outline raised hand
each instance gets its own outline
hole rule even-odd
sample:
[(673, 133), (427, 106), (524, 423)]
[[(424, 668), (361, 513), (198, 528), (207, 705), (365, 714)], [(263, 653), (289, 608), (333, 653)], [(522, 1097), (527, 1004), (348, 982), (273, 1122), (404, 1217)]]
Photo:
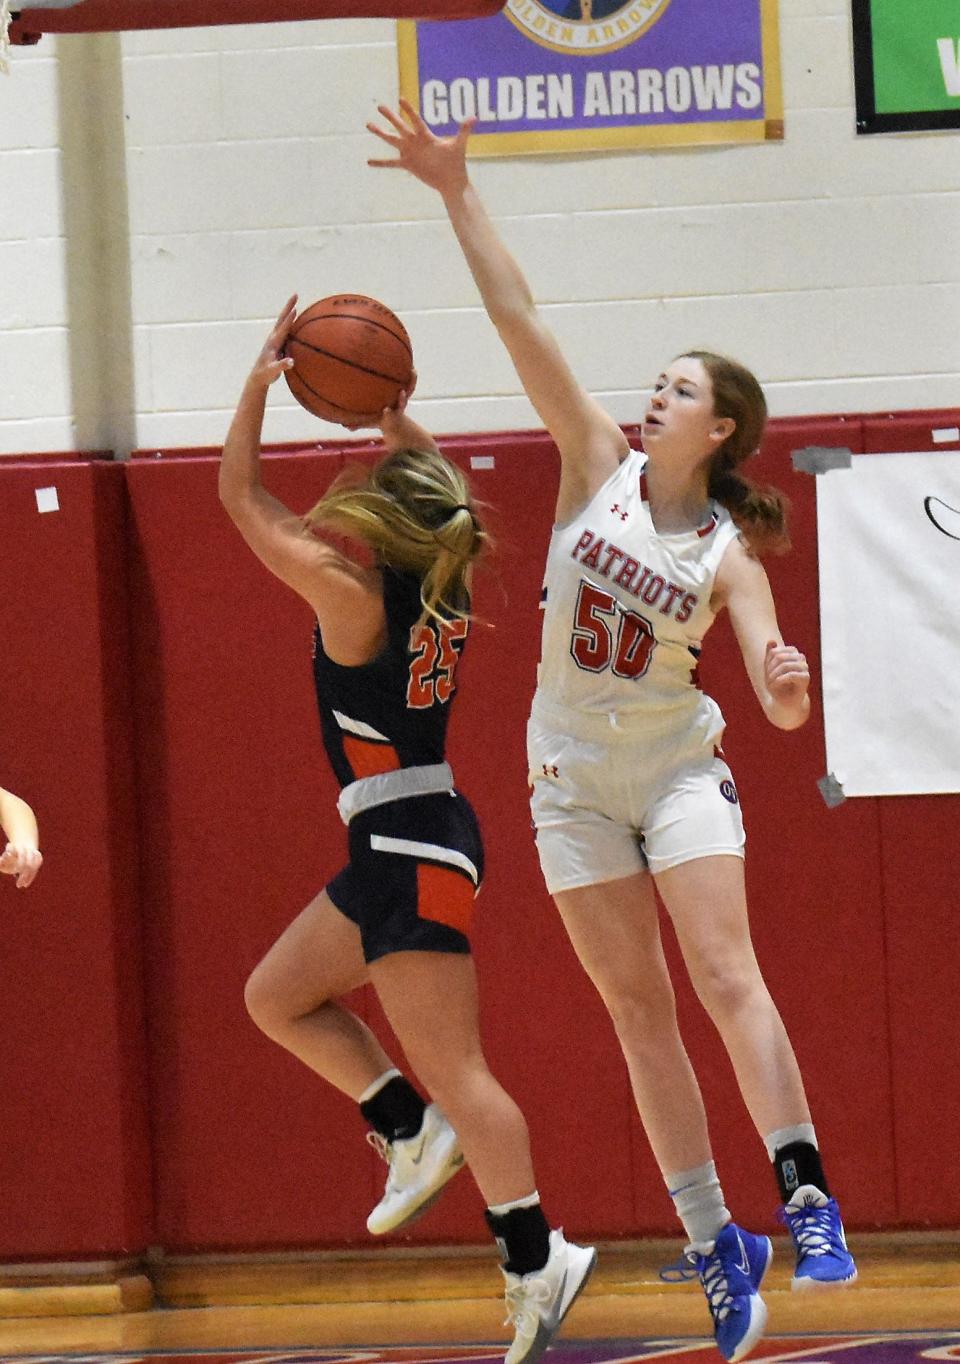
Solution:
[(475, 123), (474, 119), (466, 120), (454, 137), (438, 137), (429, 128), (408, 100), (400, 98), (400, 115), (385, 105), (378, 105), (378, 111), (393, 131), (389, 131), (372, 122), (366, 125), (368, 130), (398, 153), (396, 159), (368, 159), (368, 165), (379, 168), (404, 169), (428, 186), (444, 194), (462, 189), (468, 182), (465, 157), (467, 141)]
[(764, 678), (767, 689), (772, 699), (780, 706), (790, 709), (798, 708), (803, 702), (809, 688), (810, 676), (805, 656), (793, 646), (768, 641), (764, 659)]
[(296, 308), (298, 296), (294, 294), (287, 301), (280, 313), (256, 361), (247, 382), (267, 389), (284, 371), (293, 367), (293, 360), (283, 354), (283, 347), (296, 315)]

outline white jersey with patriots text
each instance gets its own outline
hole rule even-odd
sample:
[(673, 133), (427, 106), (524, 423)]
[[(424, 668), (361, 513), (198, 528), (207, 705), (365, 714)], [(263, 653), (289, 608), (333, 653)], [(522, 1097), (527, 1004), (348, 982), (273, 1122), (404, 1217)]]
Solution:
[(718, 705), (697, 688), (696, 671), (702, 639), (715, 617), (710, 605), (716, 573), (724, 552), (739, 532), (726, 509), (712, 502), (708, 521), (698, 529), (659, 535), (652, 522), (644, 474), (646, 455), (632, 450), (584, 509), (569, 522), (554, 527), (546, 564), (543, 599), (544, 621), (537, 693), (554, 705), (584, 713), (611, 715), (611, 725), (661, 730), (700, 727), (705, 740), (723, 731), (723, 720)]

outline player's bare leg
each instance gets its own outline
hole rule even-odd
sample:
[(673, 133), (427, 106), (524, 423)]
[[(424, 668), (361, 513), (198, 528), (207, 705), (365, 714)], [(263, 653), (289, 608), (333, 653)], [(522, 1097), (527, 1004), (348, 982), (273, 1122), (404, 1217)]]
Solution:
[(515, 1331), (505, 1364), (532, 1364), (550, 1345), (593, 1269), (597, 1255), (593, 1249), (568, 1243), (559, 1229), (550, 1230), (539, 1204), (525, 1118), (489, 1070), (481, 1049), (476, 976), (472, 959), (465, 955), (424, 952), (398, 952), (371, 965), (371, 977), (388, 1018), (416, 1074), (455, 1126), (468, 1162), (487, 1203), (487, 1221), (502, 1250), (508, 1319)]
[(854, 1282), (858, 1273), (846, 1245), (839, 1209), (826, 1181), (799, 1067), (790, 1040), (760, 972), (750, 936), (742, 859), (730, 855), (696, 859), (658, 875), (657, 884), (674, 924), (694, 989), (719, 1031), (732, 1062), (745, 1102), (771, 1157), (784, 1205), (783, 1216), (793, 1239), (797, 1262), (792, 1287), (802, 1289), (844, 1286)]
[(490, 1072), (481, 1048), (476, 973), (471, 956), (448, 953), (407, 951), (389, 954), (371, 965), (369, 974), (387, 1017), (417, 1077), (458, 1131), (465, 1157), (488, 1203), (507, 1203), (530, 1194), (535, 1185), (526, 1121), (517, 1105)]
[(463, 1163), (457, 1136), (435, 1104), (428, 1108), (414, 1087), (401, 1075), (368, 1026), (339, 999), (369, 979), (358, 927), (334, 906), (325, 892), (320, 892), (284, 932), (251, 975), (246, 988), (247, 1009), (261, 1030), (357, 1103), (373, 1129), (368, 1138), (390, 1166), (386, 1192), (367, 1218), (368, 1231), (380, 1235), (407, 1224), (425, 1210)]
[(742, 858), (732, 856), (698, 858), (657, 875), (657, 885), (673, 923), (690, 978), (700, 1000), (719, 1031), (734, 1068), (743, 1098), (760, 1135), (812, 1121), (795, 1055), (777, 1009), (760, 972), (749, 930)]
[(622, 1046), (640, 1116), (669, 1191), (689, 1239), (683, 1262), (672, 1273), (681, 1278), (699, 1276), (713, 1321), (717, 1346), (728, 1360), (741, 1358), (756, 1344), (766, 1325), (766, 1308), (759, 1291), (772, 1254), (769, 1238), (751, 1234), (732, 1223), (711, 1154), (706, 1118), (699, 1086), (679, 1033), (673, 990), (663, 952), (652, 885), (648, 874), (637, 875), (557, 894), (556, 900), (574, 948), (608, 1008)]
[(691, 1170), (711, 1160), (706, 1116), (699, 1087), (678, 1029), (674, 993), (662, 947), (656, 908), (649, 876), (642, 874), (558, 893), (555, 900), (576, 953), (608, 1009), (623, 1050), (637, 1107), (656, 1159), (664, 1172)]
[(359, 930), (321, 892), (291, 923), (251, 974), (245, 991), (246, 1008), (259, 1028), (335, 1087), (355, 1100), (393, 1064), (365, 1023), (337, 1001), (369, 978), (361, 947)]

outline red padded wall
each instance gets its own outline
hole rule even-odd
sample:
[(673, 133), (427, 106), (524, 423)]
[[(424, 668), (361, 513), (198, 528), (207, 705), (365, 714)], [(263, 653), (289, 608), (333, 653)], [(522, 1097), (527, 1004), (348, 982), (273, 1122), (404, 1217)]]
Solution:
[[(0, 955), (0, 1129), (0, 1255), (7, 1259), (113, 1256), (141, 1252), (152, 1240), (140, 959), (140, 933), (129, 687), (128, 605), (124, 569), (125, 488), (118, 465), (68, 460), (0, 463), (3, 546), (0, 568), (5, 643), (0, 655), (0, 705), (4, 719), (0, 748), (0, 783), (26, 798), (37, 812), (45, 863), (33, 887), (17, 893), (10, 878), (2, 878), (3, 951)], [(39, 514), (36, 489), (56, 487), (60, 510)]]
[[(137, 683), (145, 804), (153, 813), (146, 837), (160, 1236), (169, 1248), (337, 1243), (365, 1238), (362, 1220), (383, 1173), (360, 1145), (361, 1129), (353, 1107), (257, 1033), (242, 1011), (242, 981), (270, 940), (339, 863), (343, 845), (320, 747), (302, 646), (310, 613), (258, 564), (226, 521), (215, 498), (215, 459), (140, 460), (128, 470), (137, 536), (138, 656), (154, 658)], [(524, 730), (539, 649), (539, 593), (557, 473), (554, 448), (541, 432), (445, 440), (446, 452), (468, 469), (478, 498), (488, 503), (499, 552), (476, 578), (477, 622), (462, 667), (450, 749), (460, 785), (479, 810), (490, 862), (475, 933), (488, 1059), (529, 1117), (540, 1186), (550, 1212), (580, 1235), (674, 1231), (669, 1202), (633, 1110), (625, 1070), (610, 1024), (573, 956), (539, 876), (527, 805)], [(828, 1166), (852, 1226), (896, 1222), (877, 803), (852, 802), (828, 811), (815, 785), (825, 766), (820, 713), (799, 733), (784, 734), (765, 724), (730, 633), (721, 623), (708, 640), (703, 672), (728, 717), (727, 749), (744, 798), (749, 834), (748, 874), (757, 949), (801, 1059)], [(794, 501), (795, 552), (770, 566), (785, 633), (804, 647), (818, 672), (814, 479), (792, 472), (789, 453), (803, 444), (860, 444), (860, 423), (838, 419), (774, 424), (756, 472), (784, 486)], [(728, 1062), (671, 949), (687, 1040), (704, 1085), (721, 1172), (738, 1217), (769, 1226), (776, 1193), (763, 1150), (737, 1094)], [(401, 1238), (409, 1243), (483, 1239), (480, 1200), (468, 1178), (460, 1178), (434, 1212)], [(299, 509), (319, 490), (317, 467), (340, 467), (336, 449), (312, 456), (284, 454), (267, 461), (272, 487)], [(385, 1026), (374, 1000), (361, 996), (361, 1006), (381, 1032)], [(376, 459), (378, 446), (344, 446), (352, 459)], [(317, 1180), (316, 1198), (303, 1200), (303, 1181)]]
[[(135, 608), (136, 696), (143, 849), (158, 1239), (169, 1251), (351, 1240), (364, 1228), (353, 1186), (368, 1164), (362, 1122), (352, 1105), (256, 1030), (243, 1008), (244, 980), (270, 943), (344, 861), (345, 836), (334, 809), (335, 785), (325, 766), (311, 687), (311, 612), (254, 558), (218, 503), (216, 458), (133, 460), (126, 469), (132, 508), (132, 592)], [(288, 505), (305, 511), (341, 465), (337, 454), (266, 458), (266, 483)]]
[[(6, 938), (0, 980), (5, 1139), (0, 1143), (0, 1252), (11, 1258), (111, 1255), (158, 1243), (170, 1252), (368, 1243), (363, 1220), (384, 1177), (355, 1108), (257, 1031), (243, 1009), (244, 979), (273, 939), (342, 862), (346, 844), (321, 746), (310, 679), (310, 610), (256, 561), (217, 502), (215, 454), (182, 453), (119, 465), (79, 460), (0, 465), (6, 536), (2, 585), (11, 641), (0, 668), (8, 741), (0, 740), (0, 779), (38, 807), (47, 862), (35, 887), (20, 895), (4, 880)], [(830, 811), (815, 786), (825, 767), (819, 688), (815, 479), (792, 471), (790, 452), (811, 443), (871, 449), (932, 449), (930, 426), (956, 426), (957, 414), (773, 422), (755, 473), (786, 489), (793, 502), (794, 553), (768, 563), (785, 635), (806, 650), (815, 677), (813, 717), (803, 730), (786, 735), (764, 722), (725, 620), (709, 635), (701, 672), (728, 719), (725, 747), (739, 784), (748, 830), (747, 873), (757, 951), (800, 1058), (830, 1176), (852, 1227), (958, 1223), (957, 1196), (925, 1172), (946, 1167), (958, 1091), (950, 868), (960, 797), (850, 800)], [(479, 809), (489, 862), (475, 930), (487, 1057), (529, 1119), (540, 1188), (550, 1215), (583, 1237), (677, 1231), (668, 1201), (632, 1107), (626, 1074), (608, 1019), (573, 956), (540, 879), (527, 805), (524, 729), (539, 648), (539, 592), (557, 474), (555, 451), (542, 432), (444, 440), (489, 508), (498, 553), (475, 577), (476, 622), (462, 668), (449, 748), (459, 784)], [(734, 1213), (750, 1225), (770, 1226), (775, 1186), (714, 1031), (693, 997), (666, 929), (685, 1035), (704, 1088), (721, 1175)], [(305, 509), (349, 457), (376, 458), (374, 443), (267, 455), (266, 484), (293, 508)], [(484, 1241), (480, 1197), (463, 1175), (403, 1241)], [(38, 516), (34, 489), (57, 485), (61, 511)], [(145, 956), (149, 1089), (145, 1086), (140, 945)], [(156, 1219), (151, 1223), (147, 1106), (154, 1138)], [(355, 1006), (380, 1029), (381, 1012), (365, 990)], [(138, 897), (135, 813), (139, 811), (141, 893)]]
[(960, 428), (960, 408), (892, 412), (868, 416), (862, 419), (864, 453), (917, 452), (958, 451), (960, 441), (954, 433)]
[[(960, 1125), (960, 1028), (957, 1005), (957, 880), (955, 867), (960, 825), (960, 794), (879, 799), (890, 1011), (889, 1045), (893, 1079), (893, 1105), (897, 1155), (897, 1181), (902, 1219), (910, 1224), (960, 1225), (960, 1190), (955, 1181), (931, 1177), (931, 1172), (952, 1168), (954, 1135)], [(935, 412), (890, 414), (864, 421), (865, 452), (958, 451), (960, 439), (944, 440), (942, 436), (960, 428), (960, 409)]]

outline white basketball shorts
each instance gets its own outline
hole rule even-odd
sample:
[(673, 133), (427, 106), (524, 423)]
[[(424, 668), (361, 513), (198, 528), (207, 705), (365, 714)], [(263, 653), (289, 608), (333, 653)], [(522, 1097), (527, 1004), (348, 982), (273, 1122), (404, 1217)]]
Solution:
[(528, 725), (528, 756), (532, 811), (541, 866), (549, 893), (620, 879), (648, 869), (655, 874), (696, 858), (718, 855), (744, 856), (745, 836), (739, 800), (731, 772), (718, 749), (722, 731), (705, 739), (702, 726), (679, 735), (615, 728), (604, 717), (562, 718), (566, 728), (559, 728), (560, 710), (537, 700)]

